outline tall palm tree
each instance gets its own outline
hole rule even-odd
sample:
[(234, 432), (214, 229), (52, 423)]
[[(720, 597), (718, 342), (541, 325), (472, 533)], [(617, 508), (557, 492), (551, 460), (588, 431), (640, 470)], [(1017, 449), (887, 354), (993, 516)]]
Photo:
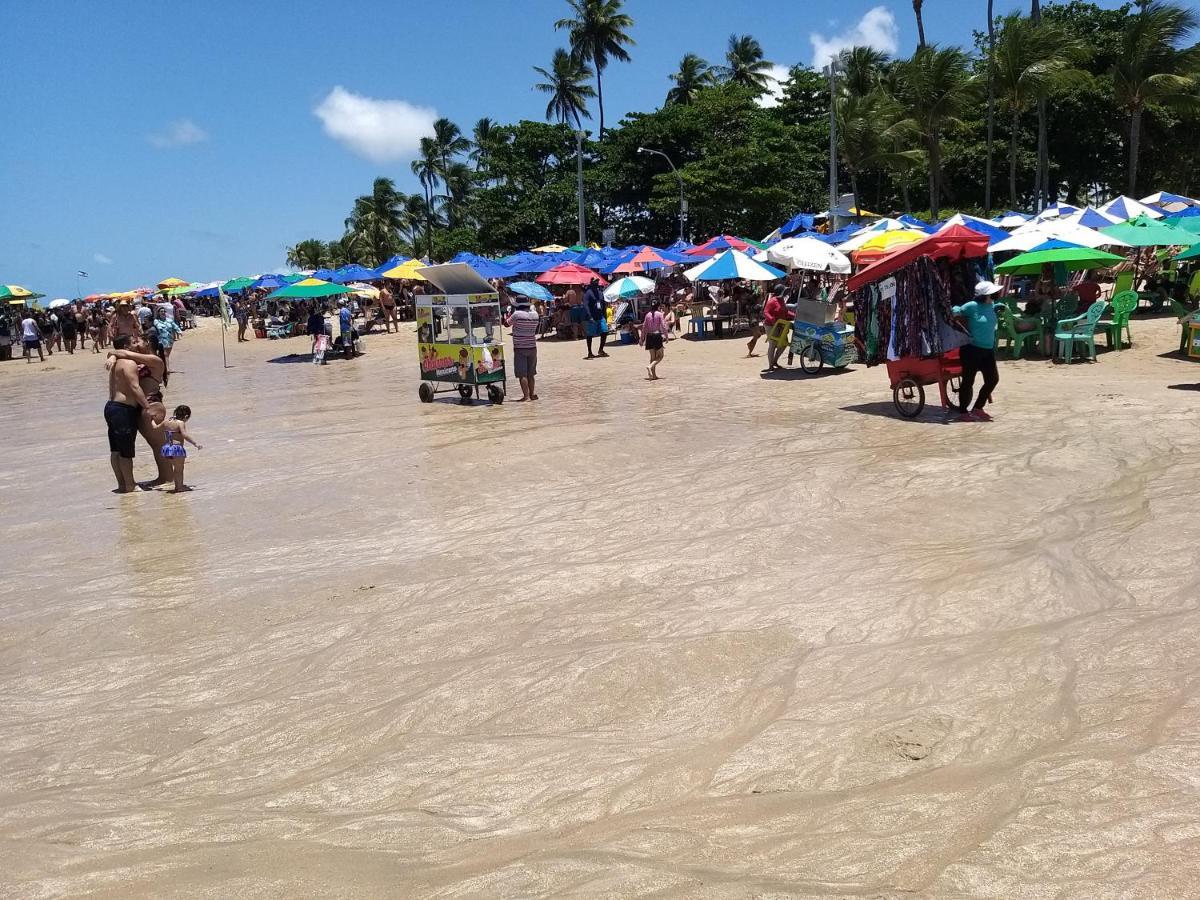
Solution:
[(884, 52), (866, 46), (855, 46), (840, 53), (839, 66), (841, 78), (837, 85), (844, 91), (857, 96), (866, 96), (879, 87), (881, 75), (888, 58)]
[(420, 156), (411, 162), (411, 170), (420, 182), (424, 191), (424, 215), (426, 227), (425, 231), (428, 253), (432, 257), (433, 214), (435, 209), (434, 200), (434, 191), (438, 181), (440, 168), (440, 155), (438, 146), (432, 137), (420, 138)]
[(714, 83), (714, 76), (706, 60), (693, 53), (687, 53), (681, 59), (678, 71), (669, 77), (674, 84), (667, 96), (667, 102), (682, 105), (690, 105), (700, 91)]
[(739, 84), (758, 93), (765, 92), (769, 87), (771, 63), (765, 60), (763, 51), (759, 42), (753, 36), (732, 34), (729, 39), (726, 55), (726, 66), (717, 67), (716, 71), (725, 83)]
[(582, 131), (582, 118), (591, 118), (586, 101), (597, 94), (586, 82), (592, 73), (587, 64), (560, 47), (555, 51), (550, 70), (534, 66), (534, 71), (547, 80), (534, 85), (534, 89), (550, 95), (546, 110), (547, 121), (557, 118), (560, 123), (569, 124), (573, 120), (577, 129)]
[(447, 118), (439, 118), (433, 125), (433, 139), (437, 148), (437, 153), (441, 166), (442, 175), (449, 170), (452, 160), (469, 149), (470, 143), (462, 134), (458, 126)]
[(497, 138), (497, 124), (489, 117), (481, 117), (474, 125), (469, 156), (478, 169), (486, 169), (492, 148)]
[[(1035, 208), (1039, 211), (1049, 203), (1048, 190), (1048, 138), (1046, 98), (1044, 94), (1037, 99), (1037, 164), (1035, 178)], [(1031, 19), (1035, 25), (1041, 25), (1041, 7), (1040, 0), (1031, 0)]]
[(995, 42), (994, 0), (987, 0), (988, 43), (987, 74), (987, 123), (985, 181), (985, 216), (991, 217), (992, 207), (992, 179), (994, 151), (995, 98)]
[(396, 251), (403, 222), (403, 195), (399, 193), (391, 179), (380, 177), (375, 179), (371, 193), (356, 199), (350, 216), (345, 221), (346, 234), (350, 236), (359, 255), (359, 261), (374, 265), (380, 264)]
[(1115, 100), (1130, 117), (1127, 193), (1136, 195), (1142, 114), (1149, 103), (1194, 111), (1200, 104), (1196, 91), (1200, 69), (1200, 45), (1181, 47), (1200, 23), (1192, 11), (1167, 3), (1150, 2), (1141, 4), (1138, 12), (1129, 17), (1122, 35), (1118, 60), (1112, 69)]
[(311, 270), (321, 268), (324, 264), (326, 253), (326, 247), (324, 242), (318, 239), (307, 239), (300, 241), (286, 250), (286, 261), (289, 266), (298, 269), (307, 269)]
[(443, 175), (445, 187), (445, 207), (448, 227), (453, 228), (463, 224), (463, 211), (474, 183), (472, 170), (464, 162), (454, 162)]
[(937, 219), (943, 184), (941, 169), (941, 132), (945, 126), (956, 123), (970, 110), (978, 95), (979, 83), (970, 71), (967, 56), (959, 49), (928, 46), (917, 50), (912, 57), (899, 63), (896, 82), (897, 98), (904, 108), (906, 116), (923, 136), (928, 156), (928, 179), (931, 215)]
[(901, 148), (912, 144), (911, 125), (902, 115), (898, 103), (883, 90), (875, 89), (863, 95), (845, 89), (835, 104), (838, 151), (849, 175), (856, 208), (861, 207), (859, 188), (859, 176), (868, 171), (889, 168), (902, 170), (919, 162), (923, 156), (919, 150)]
[(623, 0), (568, 0), (574, 16), (557, 20), (554, 28), (567, 31), (572, 53), (580, 63), (590, 64), (595, 74), (599, 113), (599, 138), (603, 140), (605, 127), (602, 76), (610, 61), (627, 62), (631, 59), (626, 47), (636, 45), (628, 32), (633, 26), (633, 19), (623, 12)]
[(923, 49), (927, 46), (926, 41), (923, 20), (923, 0), (912, 0), (912, 5), (916, 20), (918, 32), (918, 49)]
[[(1009, 152), (1009, 198), (1014, 209), (1018, 204), (1016, 176), (1020, 116), (1038, 101), (1045, 99), (1054, 86), (1065, 81), (1074, 73), (1073, 62), (1081, 50), (1079, 42), (1061, 28), (1049, 23), (1038, 24), (1018, 14), (1012, 14), (1004, 18), (993, 55), (994, 89), (1007, 106), (1011, 117), (1011, 128)], [(1044, 184), (1035, 184), (1035, 197), (1042, 197)], [(1039, 165), (1038, 178), (1042, 174)]]

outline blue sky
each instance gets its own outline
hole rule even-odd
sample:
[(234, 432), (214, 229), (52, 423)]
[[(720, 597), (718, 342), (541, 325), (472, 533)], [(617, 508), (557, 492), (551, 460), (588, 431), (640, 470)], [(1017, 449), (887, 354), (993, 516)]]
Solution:
[[(336, 238), (354, 197), (367, 191), (376, 175), (392, 176), (404, 190), (416, 190), (406, 151), (433, 115), (447, 115), (467, 131), (483, 115), (502, 122), (543, 117), (545, 102), (533, 89), (532, 65), (545, 65), (564, 38), (552, 25), (566, 10), (566, 0), (463, 0), (435, 3), (284, 0), (121, 0), (115, 4), (42, 0), (2, 5), (0, 29), (21, 52), (5, 62), (0, 104), (6, 128), (0, 147), (0, 283), (19, 283), (53, 296), (74, 296), (78, 268), (90, 272), (82, 292), (125, 290), (170, 276), (208, 280), (281, 268), (286, 246), (306, 237)], [(605, 80), (606, 119), (660, 104), (680, 55), (690, 50), (718, 62), (732, 31), (759, 38), (769, 59), (782, 65), (814, 62), (814, 34), (829, 46), (868, 41), (909, 53), (917, 40), (910, 1), (839, 0), (752, 4), (716, 0), (627, 0), (637, 43), (632, 64), (611, 66)], [(925, 0), (927, 38), (934, 42), (966, 44), (985, 18), (985, 0)], [(1027, 6), (998, 0), (997, 13)]]

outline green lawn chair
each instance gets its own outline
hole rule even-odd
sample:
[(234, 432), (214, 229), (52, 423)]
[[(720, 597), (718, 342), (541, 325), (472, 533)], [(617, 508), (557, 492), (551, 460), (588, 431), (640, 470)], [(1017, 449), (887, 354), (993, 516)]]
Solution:
[(1117, 294), (1132, 290), (1134, 277), (1132, 272), (1122, 272), (1117, 274), (1114, 284), (1114, 298)]
[(1189, 299), (1195, 300), (1200, 294), (1200, 270), (1197, 270), (1191, 277), (1188, 287), (1188, 293)]
[(1173, 315), (1180, 320), (1180, 325), (1181, 329), (1179, 350), (1182, 354), (1187, 352), (1188, 329), (1186, 324), (1183, 320), (1192, 315), (1192, 311), (1177, 300), (1171, 300), (1170, 305)]
[(1089, 358), (1094, 361), (1096, 357), (1095, 340), (1095, 330), (1100, 319), (1109, 305), (1107, 301), (1098, 300), (1091, 305), (1086, 313), (1082, 315), (1059, 320), (1055, 332), (1055, 356), (1063, 358), (1068, 365), (1072, 360), (1074, 344), (1078, 342), (1086, 344), (1090, 352)]
[(1132, 337), (1129, 324), (1131, 314), (1138, 306), (1138, 295), (1132, 291), (1125, 291), (1114, 296), (1111, 301), (1112, 309), (1112, 317), (1110, 321), (1100, 323), (1100, 327), (1104, 329), (1109, 349), (1123, 350), (1122, 329), (1128, 337), (1128, 345), (1132, 348)]
[[(1001, 341), (1007, 341), (1007, 346), (1013, 359), (1019, 359), (1026, 341), (1033, 340), (1035, 348), (1040, 348), (1044, 341), (1045, 333), (1045, 326), (1041, 319), (1036, 317), (1016, 317), (1005, 304), (996, 304), (997, 322), (997, 345)], [(1017, 327), (1018, 321), (1031, 323), (1035, 326), (1032, 330), (1019, 331)]]

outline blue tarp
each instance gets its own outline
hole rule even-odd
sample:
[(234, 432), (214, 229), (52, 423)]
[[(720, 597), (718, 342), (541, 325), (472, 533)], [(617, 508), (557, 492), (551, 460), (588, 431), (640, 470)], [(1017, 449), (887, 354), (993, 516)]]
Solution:
[(785, 237), (804, 231), (813, 231), (815, 215), (816, 214), (801, 212), (797, 214), (780, 228), (781, 235)]

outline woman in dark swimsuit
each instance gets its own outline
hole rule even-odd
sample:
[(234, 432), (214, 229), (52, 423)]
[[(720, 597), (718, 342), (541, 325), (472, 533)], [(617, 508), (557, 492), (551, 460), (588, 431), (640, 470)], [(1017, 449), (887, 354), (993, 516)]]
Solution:
[(150, 487), (173, 482), (173, 476), (170, 460), (162, 457), (161, 450), (166, 438), (163, 430), (154, 427), (154, 423), (160, 423), (168, 416), (163, 400), (163, 382), (165, 375), (165, 365), (162, 359), (156, 355), (146, 339), (141, 337), (134, 341), (131, 350), (109, 352), (109, 356), (133, 360), (138, 366), (138, 376), (139, 384), (148, 401), (140, 416), (138, 430), (152, 450), (158, 470), (156, 478), (142, 486)]

